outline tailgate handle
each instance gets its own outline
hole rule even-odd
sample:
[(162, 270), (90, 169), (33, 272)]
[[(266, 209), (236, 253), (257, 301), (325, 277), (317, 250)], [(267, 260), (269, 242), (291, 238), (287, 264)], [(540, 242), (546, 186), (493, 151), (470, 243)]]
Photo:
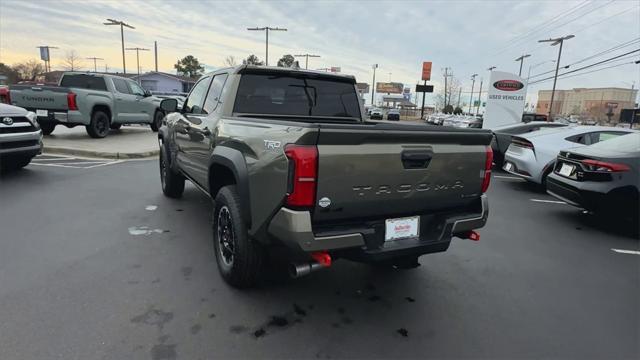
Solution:
[(414, 169), (427, 168), (432, 158), (433, 154), (431, 150), (404, 150), (401, 155), (402, 162), (405, 169)]

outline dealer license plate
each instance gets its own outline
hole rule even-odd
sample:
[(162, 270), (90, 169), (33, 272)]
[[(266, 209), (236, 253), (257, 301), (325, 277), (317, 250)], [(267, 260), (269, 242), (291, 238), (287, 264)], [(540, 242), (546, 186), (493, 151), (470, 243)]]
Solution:
[(511, 171), (513, 168), (513, 164), (509, 162), (507, 162), (504, 167), (504, 170), (509, 171)]
[(575, 166), (569, 164), (563, 163), (559, 171), (560, 174), (569, 178), (575, 169)]
[(39, 117), (48, 117), (48, 110), (43, 110), (39, 109), (37, 110), (36, 111), (36, 115)]
[(399, 239), (410, 238), (414, 238), (419, 236), (419, 219), (418, 215), (413, 217), (400, 218), (392, 219), (387, 219), (385, 223), (385, 241), (390, 241)]

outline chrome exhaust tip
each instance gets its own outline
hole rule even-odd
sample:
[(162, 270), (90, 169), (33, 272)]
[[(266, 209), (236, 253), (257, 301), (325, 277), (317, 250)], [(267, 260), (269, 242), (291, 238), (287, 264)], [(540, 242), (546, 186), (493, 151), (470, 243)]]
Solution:
[(288, 271), (289, 271), (289, 275), (293, 278), (298, 278), (309, 274), (314, 271), (320, 270), (325, 267), (319, 263), (315, 262), (309, 262), (307, 263), (294, 263), (290, 264)]

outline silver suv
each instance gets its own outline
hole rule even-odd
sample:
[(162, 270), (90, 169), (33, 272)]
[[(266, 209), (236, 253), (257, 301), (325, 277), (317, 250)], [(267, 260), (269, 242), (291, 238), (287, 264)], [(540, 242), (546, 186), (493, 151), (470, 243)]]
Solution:
[(37, 122), (36, 114), (19, 107), (0, 103), (0, 171), (4, 171), (22, 168), (30, 163), (31, 159), (42, 152), (42, 132)]

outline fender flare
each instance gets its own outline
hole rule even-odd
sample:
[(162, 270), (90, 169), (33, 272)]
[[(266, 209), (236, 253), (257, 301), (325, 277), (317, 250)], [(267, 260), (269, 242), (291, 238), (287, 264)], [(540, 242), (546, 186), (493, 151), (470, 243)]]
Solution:
[[(236, 183), (237, 192), (240, 197), (242, 213), (248, 228), (251, 228), (251, 208), (248, 171), (245, 159), (243, 155), (239, 150), (224, 146), (216, 146), (209, 160), (208, 168), (210, 169), (212, 165), (220, 165), (226, 167), (233, 173)], [(213, 174), (209, 170), (208, 179), (208, 184), (211, 184)], [(209, 188), (210, 195), (214, 198), (216, 194), (211, 193), (212, 189)]]

